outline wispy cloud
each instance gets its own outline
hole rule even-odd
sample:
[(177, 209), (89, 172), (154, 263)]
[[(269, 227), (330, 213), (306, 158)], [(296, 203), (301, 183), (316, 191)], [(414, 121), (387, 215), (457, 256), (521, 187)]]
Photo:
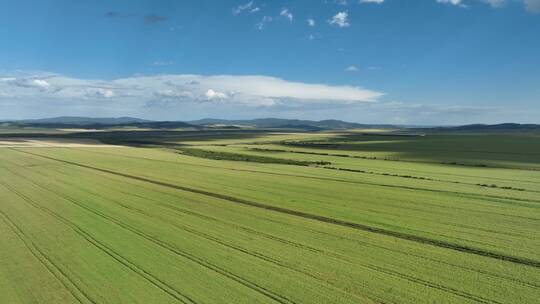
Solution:
[(335, 15), (328, 21), (330, 25), (335, 25), (342, 28), (351, 26), (348, 20), (348, 12), (346, 11), (342, 11), (344, 12), (339, 12)]
[(293, 14), (288, 10), (290, 9), (284, 8), (280, 11), (280, 16), (287, 18), (288, 20), (292, 22), (294, 17), (293, 18)]
[(232, 14), (236, 16), (241, 14), (244, 13), (253, 13), (258, 12), (262, 9), (260, 8), (262, 7), (255, 5), (254, 1), (250, 1), (248, 2), (240, 5), (232, 9)]
[(310, 18), (306, 20), (308, 21), (307, 22), (309, 26), (314, 27), (316, 25), (316, 21), (314, 19)]
[(365, 3), (370, 4), (368, 3), (376, 4), (380, 4), (384, 3), (384, 0), (360, 0), (359, 4), (360, 3)]
[(357, 66), (351, 65), (345, 68), (346, 73), (347, 72), (358, 72), (359, 70), (359, 68), (355, 67)]
[(462, 0), (435, 0), (439, 3), (451, 5), (462, 7), (466, 7), (462, 2)]

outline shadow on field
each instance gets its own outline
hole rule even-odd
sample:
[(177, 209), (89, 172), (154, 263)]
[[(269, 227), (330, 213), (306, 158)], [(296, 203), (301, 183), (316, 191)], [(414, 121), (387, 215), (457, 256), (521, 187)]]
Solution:
[(269, 134), (274, 133), (267, 130), (182, 130), (178, 131), (172, 130), (163, 130), (141, 131), (138, 130), (134, 131), (114, 131), (78, 132), (61, 134), (47, 133), (12, 133), (0, 134), (0, 140), (7, 139), (14, 141), (30, 138), (38, 140), (60, 140), (64, 139), (77, 140), (94, 140), (106, 144), (133, 146), (137, 147), (150, 145), (155, 146), (178, 146), (185, 142), (194, 141), (201, 142), (221, 140), (235, 140), (256, 139)]
[(454, 135), (429, 134), (425, 135), (405, 134), (344, 134), (320, 141), (292, 141), (282, 142), (284, 146), (321, 150), (338, 150), (346, 152), (365, 152), (367, 156), (379, 159), (434, 162), (452, 165), (459, 165), (483, 167), (514, 167), (518, 168), (540, 170), (540, 137), (532, 135), (510, 135), (504, 134), (474, 135), (470, 134)]

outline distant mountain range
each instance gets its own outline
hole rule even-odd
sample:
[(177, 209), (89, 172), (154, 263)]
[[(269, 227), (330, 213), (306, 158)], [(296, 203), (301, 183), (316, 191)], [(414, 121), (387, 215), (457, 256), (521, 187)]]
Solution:
[(92, 118), (88, 117), (68, 116), (63, 116), (61, 117), (38, 119), (21, 120), (15, 121), (16, 123), (39, 124), (59, 124), (82, 125), (92, 125), (96, 124), (107, 125), (120, 125), (125, 124), (138, 123), (151, 122), (150, 120), (146, 120), (137, 118), (130, 117), (108, 118)]
[(55, 128), (73, 128), (100, 129), (114, 127), (127, 127), (164, 129), (183, 128), (247, 128), (245, 127), (258, 128), (295, 129), (309, 131), (355, 129), (418, 129), (444, 131), (469, 131), (532, 130), (540, 130), (540, 125), (536, 124), (524, 124), (508, 123), (488, 125), (486, 124), (473, 124), (460, 126), (442, 127), (428, 127), (408, 126), (384, 124), (364, 124), (341, 121), (342, 120), (324, 120), (320, 121), (289, 119), (271, 118), (267, 118), (247, 120), (234, 120), (216, 119), (210, 118), (185, 122), (177, 121), (154, 121), (131, 117), (107, 118), (96, 118), (69, 116), (51, 118), (11, 121), (3, 122), (13, 126), (30, 127)]
[(214, 119), (208, 118), (194, 121), (188, 121), (188, 123), (201, 126), (202, 125), (227, 125), (246, 126), (260, 128), (287, 128), (311, 130), (325, 130), (348, 129), (371, 128), (397, 128), (393, 125), (380, 124), (364, 124), (347, 122), (339, 120), (327, 120), (317, 121), (305, 120), (289, 119), (269, 118), (246, 120), (234, 120)]
[(130, 117), (108, 118), (99, 118), (79, 117), (66, 116), (62, 117), (48, 118), (42, 119), (22, 120), (5, 122), (11, 125), (23, 127), (61, 128), (73, 128), (96, 129), (119, 127), (154, 128), (162, 129), (185, 128), (198, 128), (198, 126), (192, 125), (184, 122), (176, 121), (153, 121)]

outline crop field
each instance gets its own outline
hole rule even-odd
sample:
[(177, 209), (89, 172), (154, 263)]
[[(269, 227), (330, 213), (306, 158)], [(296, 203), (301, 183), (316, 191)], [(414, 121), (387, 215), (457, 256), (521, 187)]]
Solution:
[[(359, 131), (298, 133), (261, 130), (226, 130), (220, 131), (137, 131), (31, 134), (32, 142), (66, 142), (70, 145), (0, 145), (0, 303), (318, 303), (540, 303), (540, 136), (536, 134), (409, 134)], [(24, 131), (0, 136), (0, 143), (26, 142)]]

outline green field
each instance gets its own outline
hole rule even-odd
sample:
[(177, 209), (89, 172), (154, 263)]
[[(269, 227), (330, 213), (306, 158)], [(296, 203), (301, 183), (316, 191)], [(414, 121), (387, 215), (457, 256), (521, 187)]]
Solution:
[[(415, 303), (538, 303), (540, 296), (540, 136), (534, 133), (498, 134), (391, 133), (362, 131), (301, 133), (261, 130), (219, 130), (211, 131), (132, 131), (43, 134), (18, 132), (0, 136), (0, 303)], [(100, 142), (111, 146), (64, 147), (60, 144), (43, 147), (9, 145), (28, 138), (58, 143), (63, 139)]]

